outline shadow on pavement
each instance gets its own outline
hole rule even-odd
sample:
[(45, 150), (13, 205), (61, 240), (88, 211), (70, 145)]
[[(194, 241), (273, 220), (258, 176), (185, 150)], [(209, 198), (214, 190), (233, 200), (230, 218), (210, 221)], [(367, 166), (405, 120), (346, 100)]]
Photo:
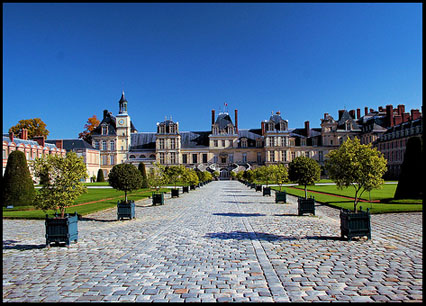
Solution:
[(339, 237), (327, 236), (310, 236), (298, 237), (282, 236), (273, 234), (254, 232), (247, 232), (235, 231), (233, 232), (207, 233), (204, 237), (206, 238), (219, 239), (228, 240), (226, 239), (245, 240), (254, 240), (277, 241), (288, 241), (308, 239), (309, 240), (338, 240), (336, 241), (342, 240), (340, 236)]
[(118, 220), (116, 219), (112, 220), (108, 220), (98, 219), (86, 217), (83, 217), (79, 218), (79, 221), (90, 221), (105, 222), (117, 222)]
[(265, 214), (253, 213), (214, 213), (213, 215), (227, 216), (234, 217), (248, 217), (261, 216), (265, 216)]

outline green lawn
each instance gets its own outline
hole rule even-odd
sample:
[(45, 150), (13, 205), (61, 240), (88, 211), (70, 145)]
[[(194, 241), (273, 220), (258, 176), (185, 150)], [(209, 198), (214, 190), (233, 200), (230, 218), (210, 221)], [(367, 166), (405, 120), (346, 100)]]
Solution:
[[(88, 192), (80, 196), (74, 203), (75, 205), (85, 203), (96, 201), (101, 201), (98, 202), (66, 208), (66, 213), (72, 213), (76, 212), (81, 215), (84, 215), (109, 208), (116, 207), (118, 200), (124, 199), (124, 192), (118, 191), (114, 189), (88, 189)], [(53, 215), (55, 211), (51, 210), (45, 212), (38, 210), (31, 206), (18, 206), (12, 209), (3, 208), (3, 218), (41, 219), (44, 219), (46, 214)], [(128, 199), (136, 201), (148, 197), (153, 193), (150, 189), (141, 189), (128, 194)], [(170, 192), (169, 189), (160, 189), (161, 192)]]
[[(317, 202), (318, 202), (339, 208), (343, 208), (353, 210), (353, 200), (340, 198), (335, 195), (341, 194), (340, 195), (348, 196), (351, 192), (348, 190), (339, 190), (334, 186), (309, 186), (308, 188), (308, 197), (313, 196)], [(358, 208), (362, 206), (363, 210), (369, 208), (371, 213), (407, 212), (418, 211), (422, 211), (422, 200), (408, 200), (393, 200), (386, 203), (378, 203), (358, 202)], [(396, 185), (384, 185), (382, 190), (371, 191), (372, 199), (381, 200), (392, 198), (396, 187)], [(294, 186), (297, 188), (283, 187), (282, 190), (285, 190), (289, 194), (301, 197), (304, 197), (304, 186)], [(309, 191), (312, 187), (316, 191), (322, 191), (324, 192), (333, 191), (334, 195), (325, 194), (321, 194), (310, 192)], [(272, 189), (279, 190), (279, 187), (272, 187)], [(367, 194), (367, 201), (368, 199), (368, 192)], [(415, 203), (417, 204), (410, 204)]]

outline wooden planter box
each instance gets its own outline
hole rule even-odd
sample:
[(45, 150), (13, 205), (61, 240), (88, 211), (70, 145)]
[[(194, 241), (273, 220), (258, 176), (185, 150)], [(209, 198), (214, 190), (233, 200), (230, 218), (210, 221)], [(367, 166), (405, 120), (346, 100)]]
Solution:
[(179, 189), (171, 189), (171, 196), (172, 198), (177, 197), (179, 197)]
[(256, 188), (256, 184), (252, 183), (250, 183), (250, 188), (254, 188), (252, 189)]
[(48, 215), (46, 214), (45, 224), (46, 230), (46, 246), (50, 246), (50, 243), (54, 242), (58, 244), (64, 242), (68, 247), (71, 241), (77, 242), (78, 238), (78, 216), (75, 211), (74, 215), (65, 214), (65, 218), (61, 218), (57, 219), (58, 216), (55, 212), (55, 218), (48, 218)]
[(315, 202), (314, 198), (310, 198), (306, 199), (302, 198), (298, 198), (298, 214), (299, 216), (304, 214), (305, 213), (310, 213), (314, 215), (315, 215)]
[(281, 202), (285, 203), (287, 202), (286, 199), (286, 193), (285, 191), (279, 192), (281, 191), (276, 191), (275, 196), (275, 203)]
[(163, 205), (164, 205), (164, 194), (163, 192), (159, 193), (157, 193), (153, 192), (152, 195), (152, 205), (158, 205), (156, 204)]
[(117, 220), (122, 220), (125, 218), (134, 219), (135, 217), (135, 205), (134, 201), (128, 201), (127, 203), (123, 201), (118, 201), (117, 204)]
[(271, 188), (269, 187), (264, 187), (263, 190), (263, 196), (267, 195), (271, 196)]
[(189, 186), (183, 186), (182, 194), (183, 193), (189, 193)]
[(343, 240), (345, 235), (349, 241), (354, 237), (360, 237), (367, 236), (368, 239), (371, 239), (371, 228), (369, 208), (367, 211), (362, 211), (362, 207), (360, 207), (360, 211), (356, 213), (349, 210), (343, 209), (340, 211), (341, 229), (341, 236)]
[(194, 185), (190, 185), (190, 190), (195, 190), (196, 186)]
[(260, 185), (255, 185), (255, 190), (256, 192), (259, 191), (261, 192), (262, 190), (262, 186)]

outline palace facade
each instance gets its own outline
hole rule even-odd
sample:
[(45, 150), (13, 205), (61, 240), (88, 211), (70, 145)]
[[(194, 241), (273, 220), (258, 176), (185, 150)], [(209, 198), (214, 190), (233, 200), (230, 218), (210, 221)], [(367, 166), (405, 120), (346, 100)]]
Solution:
[[(259, 122), (259, 128), (247, 129), (240, 129), (238, 125), (238, 110), (234, 110), (233, 119), (227, 111), (216, 114), (215, 110), (211, 110), (211, 122), (205, 131), (180, 131), (178, 123), (169, 118), (157, 124), (155, 132), (138, 132), (134, 126), (127, 110), (127, 102), (123, 91), (119, 104), (119, 112), (116, 116), (104, 109), (103, 118), (100, 124), (92, 133), (92, 146), (100, 151), (100, 168), (104, 170), (105, 178), (114, 165), (120, 163), (130, 163), (136, 166), (142, 162), (149, 168), (157, 162), (164, 165), (181, 165), (202, 170), (219, 171), (221, 178), (229, 178), (231, 170), (236, 172), (261, 166), (280, 163), (287, 164), (299, 156), (308, 156), (323, 165), (327, 153), (337, 148), (348, 138), (358, 137), (363, 144), (372, 143), (375, 147), (388, 131), (398, 125), (413, 121), (419, 121), (417, 131), (422, 135), (422, 116), (418, 110), (412, 110), (411, 114), (406, 113), (403, 104), (394, 109), (391, 104), (380, 108), (376, 111), (365, 107), (363, 116), (360, 110), (339, 110), (336, 120), (328, 113), (324, 114), (319, 128), (311, 128), (309, 121), (306, 121), (303, 128), (290, 128), (288, 120), (283, 118), (280, 112), (273, 113), (266, 119)], [(377, 146), (380, 151), (383, 146)]]

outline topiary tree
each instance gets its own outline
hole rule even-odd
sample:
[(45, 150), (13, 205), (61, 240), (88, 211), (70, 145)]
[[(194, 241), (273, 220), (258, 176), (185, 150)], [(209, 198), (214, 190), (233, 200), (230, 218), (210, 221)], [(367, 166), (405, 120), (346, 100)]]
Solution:
[(212, 174), (209, 171), (205, 170), (207, 171), (203, 171), (203, 180), (204, 182), (209, 181), (211, 181), (213, 177), (212, 178)]
[(319, 181), (320, 177), (321, 169), (319, 164), (314, 160), (308, 157), (303, 156), (299, 156), (294, 159), (289, 165), (288, 173), (290, 181), (296, 182), (300, 185), (304, 185), (305, 189), (305, 199), (307, 199), (307, 185), (314, 185), (315, 181)]
[(181, 179), (182, 176), (185, 171), (185, 167), (182, 165), (178, 165), (180, 166), (173, 165), (175, 166), (170, 166), (165, 169), (165, 173), (167, 177), (167, 180), (173, 184), (174, 184), (176, 190), (177, 187), (177, 184)]
[(158, 193), (161, 186), (165, 184), (167, 182), (167, 178), (165, 174), (165, 167), (159, 163), (155, 163), (153, 168), (150, 169), (148, 175), (148, 182), (149, 186), (154, 187)]
[(142, 188), (148, 188), (148, 181), (147, 177), (145, 164), (142, 162), (140, 162), (138, 166), (138, 170), (141, 172), (142, 178)]
[(254, 171), (255, 177), (257, 180), (266, 182), (267, 187), (272, 179), (272, 168), (271, 168), (268, 166), (262, 166), (260, 167), (255, 169)]
[(35, 177), (40, 178), (40, 183), (43, 187), (37, 193), (34, 201), (35, 206), (45, 211), (49, 209), (59, 210), (62, 219), (64, 217), (65, 209), (74, 204), (74, 202), (79, 196), (88, 190), (83, 184), (82, 180), (88, 177), (86, 166), (83, 157), (78, 157), (75, 152), (68, 152), (65, 157), (53, 155), (49, 155), (43, 158), (37, 158), (33, 161), (32, 165)]
[(408, 139), (406, 146), (406, 150), (404, 155), (404, 159), (402, 164), (397, 186), (394, 197), (396, 199), (408, 199), (423, 198), (424, 171), (423, 148), (421, 137), (412, 137)]
[(286, 166), (282, 164), (277, 164), (279, 165), (272, 165), (268, 167), (270, 167), (271, 175), (271, 179), (276, 182), (275, 183), (279, 185), (279, 189), (281, 193), (282, 184), (287, 181), (288, 181), (288, 171)]
[(98, 170), (97, 178), (97, 182), (105, 182), (103, 170), (101, 169)]
[(348, 138), (339, 148), (328, 153), (325, 163), (326, 168), (331, 179), (336, 182), (337, 187), (341, 189), (353, 186), (355, 190), (354, 212), (357, 212), (357, 206), (359, 199), (364, 191), (370, 191), (379, 187), (384, 183), (383, 176), (386, 171), (386, 166), (387, 162), (382, 153), (371, 147), (371, 144), (362, 145), (357, 137), (352, 140)]
[(118, 164), (113, 167), (109, 173), (108, 178), (109, 185), (115, 189), (125, 192), (125, 203), (128, 203), (127, 193), (141, 188), (142, 184), (142, 176), (140, 172), (134, 165), (130, 164)]
[(216, 170), (217, 171), (212, 172), (214, 173), (212, 174), (215, 180), (218, 180), (219, 175), (220, 177), (220, 172)]
[(254, 174), (253, 170), (248, 170), (244, 171), (243, 177), (248, 181), (248, 182), (253, 183), (253, 182), (255, 178), (255, 172)]
[(20, 151), (12, 151), (9, 155), (3, 179), (2, 187), (3, 191), (2, 200), (4, 206), (17, 206), (32, 205), (36, 194), (26, 158), (25, 154)]
[(232, 180), (235, 180), (236, 176), (236, 172), (234, 171), (230, 171), (230, 176)]

